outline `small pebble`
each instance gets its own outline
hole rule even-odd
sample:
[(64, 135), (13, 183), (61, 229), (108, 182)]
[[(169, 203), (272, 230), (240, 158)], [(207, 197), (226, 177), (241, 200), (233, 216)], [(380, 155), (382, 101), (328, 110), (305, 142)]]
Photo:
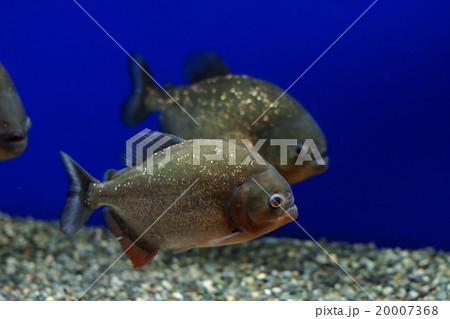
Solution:
[(257, 274), (256, 278), (259, 280), (262, 280), (266, 278), (267, 277), (265, 273), (261, 273)]
[[(183, 254), (174, 254), (168, 250), (161, 248), (153, 261), (141, 269), (134, 269), (126, 254), (120, 259), (84, 294), (85, 290), (123, 253), (121, 245), (109, 231), (101, 227), (84, 227), (74, 234), (66, 236), (60, 232), (58, 222), (45, 222), (28, 219), (10, 218), (7, 214), (0, 214), (0, 300), (75, 300), (83, 294), (82, 300), (308, 300), (370, 300), (369, 296), (360, 288), (313, 241), (288, 238), (263, 237), (249, 242), (229, 246), (209, 248), (195, 248)], [(321, 245), (377, 300), (450, 300), (450, 254), (430, 248), (411, 251), (397, 248), (378, 248), (373, 244), (353, 244), (321, 241)]]
[(416, 299), (420, 296), (419, 292), (412, 290), (410, 292), (409, 290), (408, 296), (412, 298), (412, 299)]
[(391, 286), (387, 286), (383, 288), (383, 294), (386, 295), (391, 295), (394, 291), (394, 290)]
[(280, 294), (282, 291), (283, 290), (279, 287), (274, 287), (273, 289), (272, 287), (272, 292), (275, 294)]
[(184, 299), (182, 294), (178, 292), (174, 292), (172, 295), (175, 299), (179, 300), (183, 300)]

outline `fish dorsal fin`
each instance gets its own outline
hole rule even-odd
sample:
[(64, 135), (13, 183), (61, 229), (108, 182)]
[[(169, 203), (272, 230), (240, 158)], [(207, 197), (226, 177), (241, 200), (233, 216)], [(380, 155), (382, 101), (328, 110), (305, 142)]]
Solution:
[(118, 237), (126, 254), (128, 255), (133, 264), (133, 268), (139, 268), (144, 266), (150, 262), (155, 256), (160, 248), (154, 248), (149, 250), (145, 250), (137, 245), (124, 231), (127, 227), (117, 214), (112, 208), (108, 207), (103, 210), (102, 215), (106, 225), (111, 232), (117, 237)]
[(142, 164), (147, 158), (160, 151), (173, 145), (178, 144), (184, 141), (183, 139), (173, 135), (145, 129), (131, 138), (127, 140), (125, 153), (123, 157), (125, 158), (125, 165), (130, 166), (134, 166)]
[(0, 61), (0, 91), (1, 93), (11, 91), (15, 92), (15, 88), (13, 83), (11, 79), (9, 74)]
[(104, 182), (112, 180), (115, 176), (118, 171), (113, 169), (109, 169), (104, 173), (103, 180)]
[(193, 83), (209, 78), (231, 74), (231, 72), (227, 66), (217, 54), (217, 53), (211, 50), (203, 50), (194, 52), (188, 56), (182, 68), (182, 74), (185, 79), (190, 82)]

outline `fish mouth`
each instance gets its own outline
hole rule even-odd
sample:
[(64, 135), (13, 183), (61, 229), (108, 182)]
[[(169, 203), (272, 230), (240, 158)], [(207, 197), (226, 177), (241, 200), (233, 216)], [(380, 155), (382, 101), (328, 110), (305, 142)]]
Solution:
[(25, 140), (25, 136), (23, 134), (19, 133), (12, 133), (4, 138), (3, 141), (6, 143), (15, 143), (20, 142)]
[(289, 208), (284, 210), (284, 215), (282, 218), (287, 220), (289, 222), (294, 220), (297, 219), (298, 215), (298, 210), (296, 205), (294, 204), (292, 204)]
[(20, 153), (24, 150), (27, 145), (27, 139), (25, 135), (20, 133), (12, 133), (1, 138), (0, 143), (3, 148), (8, 150), (13, 151)]

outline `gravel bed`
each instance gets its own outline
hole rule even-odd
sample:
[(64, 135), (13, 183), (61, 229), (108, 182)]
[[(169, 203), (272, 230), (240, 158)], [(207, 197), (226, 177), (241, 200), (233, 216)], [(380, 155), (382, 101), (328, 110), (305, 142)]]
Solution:
[[(368, 295), (360, 288), (312, 241), (283, 238), (264, 237), (250, 242), (225, 247), (195, 249), (178, 255), (162, 248), (150, 264), (140, 269), (134, 270), (126, 255), (119, 259), (99, 281), (82, 296), (82, 300), (369, 300)], [(116, 238), (103, 228), (85, 227), (75, 234), (68, 236), (61, 233), (56, 222), (44, 222), (31, 219), (16, 219), (0, 213), (0, 300), (75, 300), (124, 252)], [(372, 244), (354, 244), (320, 241), (321, 245), (377, 300), (450, 300), (450, 254), (429, 248), (419, 250), (381, 249)]]

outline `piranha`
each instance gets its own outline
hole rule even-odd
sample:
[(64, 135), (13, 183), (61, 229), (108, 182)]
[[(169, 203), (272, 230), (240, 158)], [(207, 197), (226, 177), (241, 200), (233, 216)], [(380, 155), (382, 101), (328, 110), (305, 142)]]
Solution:
[[(67, 234), (76, 232), (88, 219), (95, 210), (103, 206), (107, 206), (102, 212), (103, 218), (110, 231), (118, 237), (126, 253), (130, 258), (135, 268), (141, 267), (150, 262), (161, 247), (180, 252), (196, 247), (212, 247), (239, 243), (256, 238), (290, 222), (297, 218), (297, 210), (290, 186), (275, 169), (261, 158), (259, 154), (233, 142), (223, 141), (222, 147), (218, 149), (215, 140), (184, 140), (167, 135), (170, 142), (161, 145), (138, 166), (128, 167), (118, 171), (110, 170), (106, 172), (104, 183), (92, 177), (66, 154), (61, 152), (61, 156), (69, 179), (69, 189), (60, 220), (60, 230)], [(195, 147), (201, 143), (201, 154), (218, 154), (223, 160), (211, 160), (202, 155), (196, 155)], [(152, 165), (152, 171), (147, 170), (150, 158)]]
[(23, 153), (27, 146), (28, 140), (28, 131), (32, 125), (30, 119), (26, 114), (20, 98), (8, 73), (0, 62), (0, 160), (7, 160), (18, 156)]
[[(328, 165), (327, 148), (327, 141), (320, 127), (304, 107), (291, 96), (272, 83), (245, 75), (233, 75), (226, 65), (213, 50), (195, 52), (189, 56), (182, 68), (182, 75), (192, 84), (159, 88), (151, 78), (148, 66), (140, 54), (134, 53), (128, 62), (132, 85), (132, 89), (122, 106), (121, 121), (128, 125), (136, 125), (153, 112), (160, 112), (159, 125), (163, 131), (188, 139), (236, 139), (238, 143), (243, 139), (247, 139), (254, 145), (261, 139), (266, 139), (265, 143), (258, 151), (268, 162), (272, 164), (291, 185), (325, 171)], [(297, 161), (302, 152), (302, 148), (306, 139), (312, 139), (316, 146), (317, 154), (322, 157), (323, 161), (316, 157), (299, 165)], [(271, 145), (271, 141), (288, 138), (291, 145), (285, 146), (286, 161), (281, 155), (280, 145)], [(272, 108), (261, 116), (272, 103)], [(184, 108), (185, 112), (180, 107)]]

